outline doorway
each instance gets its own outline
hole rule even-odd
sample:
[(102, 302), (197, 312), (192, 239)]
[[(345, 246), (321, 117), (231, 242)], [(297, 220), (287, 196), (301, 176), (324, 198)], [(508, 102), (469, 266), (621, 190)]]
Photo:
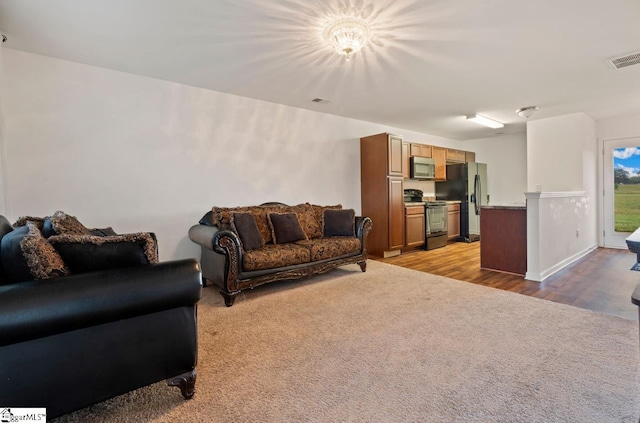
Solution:
[(603, 141), (603, 193), (604, 197), (603, 206), (603, 226), (604, 232), (603, 243), (605, 247), (616, 248), (627, 248), (625, 240), (631, 232), (640, 227), (640, 138), (630, 138), (626, 139), (608, 140)]

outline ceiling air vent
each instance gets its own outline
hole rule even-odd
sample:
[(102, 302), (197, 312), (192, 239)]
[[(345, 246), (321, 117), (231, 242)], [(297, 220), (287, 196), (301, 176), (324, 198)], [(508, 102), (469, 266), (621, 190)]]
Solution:
[(633, 53), (611, 59), (606, 62), (614, 68), (617, 69), (634, 65), (640, 64), (640, 52)]

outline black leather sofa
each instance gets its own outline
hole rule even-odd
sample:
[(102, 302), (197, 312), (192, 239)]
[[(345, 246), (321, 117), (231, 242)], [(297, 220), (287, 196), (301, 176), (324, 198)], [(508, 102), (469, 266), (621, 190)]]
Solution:
[[(186, 399), (194, 395), (197, 354), (197, 332), (196, 307), (201, 295), (201, 273), (198, 261), (189, 259), (75, 274), (48, 279), (27, 281), (0, 285), (0, 405), (8, 407), (47, 407), (47, 420), (158, 381), (167, 380), (168, 384), (178, 386)], [(0, 237), (12, 229), (7, 220), (0, 215)]]

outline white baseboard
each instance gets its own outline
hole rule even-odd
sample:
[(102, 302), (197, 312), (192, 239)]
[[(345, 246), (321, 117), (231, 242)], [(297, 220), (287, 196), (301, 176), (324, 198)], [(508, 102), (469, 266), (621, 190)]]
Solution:
[(569, 265), (585, 256), (597, 248), (597, 244), (594, 243), (593, 245), (565, 259), (551, 267), (539, 273), (529, 272), (528, 270), (525, 275), (525, 279), (533, 281), (542, 282), (547, 278), (552, 275)]

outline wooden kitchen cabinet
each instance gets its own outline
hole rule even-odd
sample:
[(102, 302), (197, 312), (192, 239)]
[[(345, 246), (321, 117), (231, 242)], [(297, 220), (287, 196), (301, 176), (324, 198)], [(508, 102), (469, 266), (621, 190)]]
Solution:
[(451, 203), (447, 205), (448, 229), (448, 240), (452, 240), (460, 237), (460, 203), (456, 203), (452, 204)]
[(425, 223), (425, 208), (423, 204), (418, 206), (405, 206), (405, 249), (409, 249), (423, 246), (425, 241), (426, 228)]
[(433, 146), (432, 149), (432, 157), (435, 162), (435, 181), (442, 181), (446, 180), (446, 148)]
[(403, 142), (401, 137), (394, 135), (388, 135), (388, 176), (403, 176), (403, 167), (402, 146)]
[(465, 152), (460, 150), (450, 149), (446, 149), (446, 162), (455, 163), (464, 163), (465, 161)]
[(361, 195), (362, 215), (370, 217), (373, 222), (373, 227), (368, 237), (367, 249), (370, 254), (381, 257), (389, 257), (400, 254), (404, 244), (404, 206), (403, 169), (405, 161), (403, 154), (403, 146), (402, 137), (386, 133), (360, 138), (361, 172)]
[(428, 145), (411, 143), (410, 146), (410, 156), (415, 156), (431, 158), (432, 156), (432, 146)]
[(475, 156), (476, 156), (475, 152), (473, 152), (465, 151), (465, 163), (471, 162), (475, 162), (476, 161)]
[(406, 142), (402, 142), (402, 176), (405, 178), (410, 178), (410, 143)]
[(400, 250), (404, 245), (404, 202), (403, 177), (388, 177), (389, 218), (388, 221), (389, 222), (388, 245), (389, 250)]

